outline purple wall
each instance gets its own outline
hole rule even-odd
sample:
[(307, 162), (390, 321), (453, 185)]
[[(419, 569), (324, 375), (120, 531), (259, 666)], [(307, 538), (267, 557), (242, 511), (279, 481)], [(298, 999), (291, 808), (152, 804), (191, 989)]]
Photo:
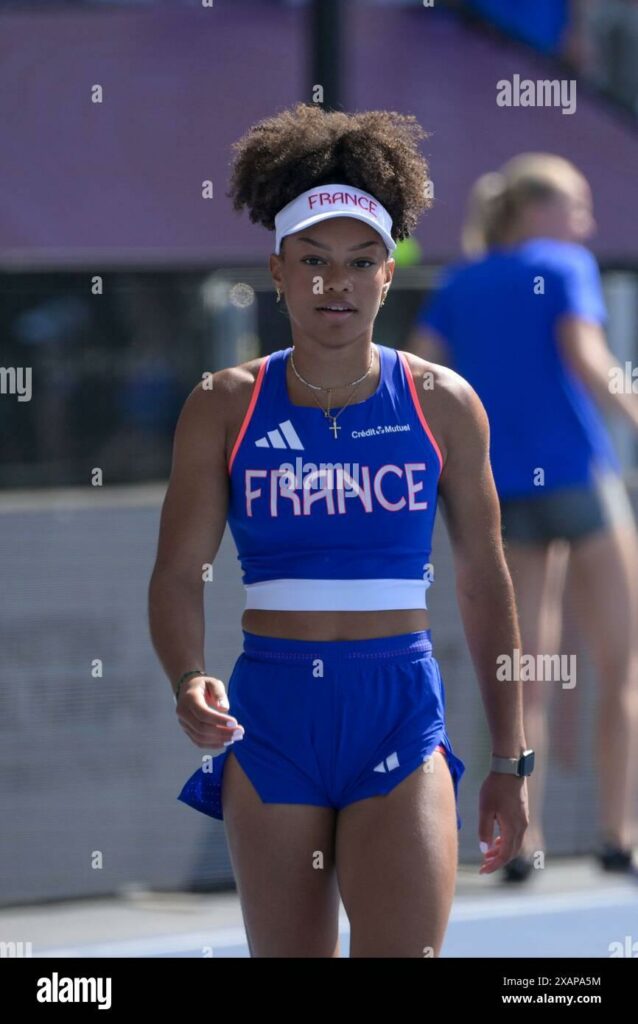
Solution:
[(585, 174), (593, 188), (598, 234), (591, 244), (599, 257), (635, 259), (638, 255), (636, 180), (638, 172), (638, 134), (599, 100), (578, 87), (576, 112), (572, 115), (547, 107), (500, 107), (496, 105), (497, 81), (519, 75), (523, 79), (553, 79), (559, 77), (556, 64), (523, 48), (467, 29), (450, 16), (431, 17), (428, 9), (393, 14), (376, 10), (358, 18), (350, 103), (355, 108), (390, 106), (403, 113), (413, 113), (425, 129), (433, 133), (422, 146), (429, 163), (437, 202), (421, 221), (417, 234), (427, 258), (448, 258), (458, 253), (458, 242), (468, 189), (481, 173), (498, 168), (505, 160), (520, 152), (549, 151), (572, 160)]
[[(252, 123), (308, 96), (306, 78), (306, 11), (261, 4), (216, 5), (211, 9), (5, 12), (0, 15), (0, 266), (6, 268), (169, 265), (266, 260), (273, 236), (232, 210), (226, 192), (232, 143)], [(382, 107), (415, 114), (432, 136), (424, 144), (435, 186), (436, 208), (424, 217), (417, 232), (428, 261), (454, 257), (467, 189), (476, 176), (519, 151), (545, 149), (573, 158), (594, 186), (600, 231), (594, 247), (601, 258), (636, 258), (638, 241), (634, 228), (638, 138), (599, 105), (581, 94), (575, 115), (548, 108), (499, 109), (495, 101), (497, 79), (518, 75), (535, 78), (556, 77), (550, 66), (525, 51), (468, 31), (454, 17), (431, 9), (360, 8), (344, 4), (347, 63), (345, 106), (350, 110)], [(215, 199), (201, 199), (201, 181), (213, 179)], [(91, 86), (103, 85), (104, 103), (91, 103)]]

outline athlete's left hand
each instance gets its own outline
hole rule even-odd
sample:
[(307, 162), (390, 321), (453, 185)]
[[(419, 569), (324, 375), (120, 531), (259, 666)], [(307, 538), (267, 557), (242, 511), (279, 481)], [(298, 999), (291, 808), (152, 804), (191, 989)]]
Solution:
[[(492, 873), (502, 867), (520, 851), (525, 832), (529, 824), (527, 784), (526, 777), (520, 777), (503, 773), (490, 772), (482, 784), (479, 797), (479, 841), (489, 844), (479, 873)], [(500, 834), (493, 838), (494, 822), (498, 824)]]

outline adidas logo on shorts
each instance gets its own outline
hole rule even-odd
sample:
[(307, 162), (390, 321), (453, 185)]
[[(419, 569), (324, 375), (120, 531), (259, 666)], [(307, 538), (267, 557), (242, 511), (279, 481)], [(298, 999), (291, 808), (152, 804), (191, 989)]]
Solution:
[(398, 753), (395, 751), (384, 760), (372, 769), (376, 772), (388, 772), (398, 767), (399, 765)]

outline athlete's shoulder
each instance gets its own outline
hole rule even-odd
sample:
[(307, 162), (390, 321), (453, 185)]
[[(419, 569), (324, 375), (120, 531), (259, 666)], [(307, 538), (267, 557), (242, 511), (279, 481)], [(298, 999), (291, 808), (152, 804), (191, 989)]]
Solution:
[(232, 401), (240, 399), (244, 396), (251, 394), (258, 377), (260, 369), (267, 362), (268, 355), (254, 358), (239, 364), (216, 371), (211, 375), (213, 391), (216, 387), (218, 391), (225, 399)]
[(233, 366), (214, 371), (205, 371), (202, 375), (202, 379), (193, 387), (184, 404), (181, 415), (181, 420), (192, 434), (202, 433), (208, 436), (217, 428), (227, 429), (238, 413), (242, 414), (249, 405), (260, 368), (268, 356), (255, 358)]
[(488, 429), (485, 409), (476, 391), (466, 379), (450, 368), (430, 361), (410, 352), (399, 350), (406, 359), (415, 385), (415, 390), (424, 416), (435, 436), (442, 452), (446, 452), (467, 433), (485, 433)]
[(422, 400), (429, 405), (433, 396), (438, 394), (439, 400), (450, 405), (471, 401), (472, 396), (478, 396), (467, 380), (455, 371), (448, 367), (428, 360), (409, 351), (397, 350), (405, 358), (411, 373), (418, 394)]

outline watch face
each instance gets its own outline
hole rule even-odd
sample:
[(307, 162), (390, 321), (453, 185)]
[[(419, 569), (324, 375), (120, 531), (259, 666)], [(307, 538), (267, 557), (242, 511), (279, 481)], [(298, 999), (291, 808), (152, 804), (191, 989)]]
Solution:
[(534, 751), (533, 751), (521, 757), (521, 774), (526, 776), (531, 774), (534, 767), (534, 757), (535, 759)]

